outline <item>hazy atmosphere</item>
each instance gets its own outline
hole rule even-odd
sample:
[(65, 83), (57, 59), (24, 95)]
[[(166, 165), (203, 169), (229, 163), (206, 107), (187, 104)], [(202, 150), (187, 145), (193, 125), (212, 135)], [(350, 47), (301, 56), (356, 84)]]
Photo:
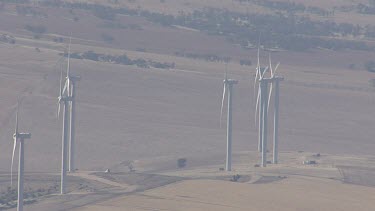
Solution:
[(375, 0), (110, 0), (0, 0), (0, 210), (35, 211), (81, 210), (86, 211), (142, 211), (146, 210), (191, 211), (261, 211), (353, 211), (370, 211), (375, 210), (375, 65)]

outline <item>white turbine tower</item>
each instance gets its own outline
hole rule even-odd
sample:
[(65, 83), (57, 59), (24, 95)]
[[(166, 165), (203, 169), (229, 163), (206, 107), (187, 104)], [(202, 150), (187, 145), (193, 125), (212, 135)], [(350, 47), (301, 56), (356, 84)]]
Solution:
[[(58, 111), (57, 115), (59, 119), (60, 115), (60, 111), (61, 105), (62, 103), (64, 108), (63, 113), (63, 118), (62, 139), (62, 152), (61, 179), (61, 184), (60, 188), (61, 188), (60, 192), (61, 194), (65, 194), (65, 182), (67, 171), (67, 155), (68, 133), (68, 115), (69, 103), (71, 100), (69, 93), (70, 81), (68, 77), (65, 83), (63, 90), (62, 88), (62, 84), (63, 72), (61, 69), (60, 82), (60, 88), (58, 100)], [(67, 74), (69, 74), (70, 62), (70, 46), (69, 44), (68, 57), (68, 61)]]
[(224, 104), (226, 93), (228, 93), (228, 97), (227, 124), (227, 141), (226, 162), (226, 171), (231, 171), (232, 157), (232, 100), (233, 96), (232, 89), (234, 84), (238, 84), (238, 80), (228, 79), (227, 76), (227, 69), (226, 67), (225, 78), (223, 81), (224, 85), (223, 95), (221, 108), (220, 125), (221, 127), (221, 122), (223, 111)]
[(75, 122), (76, 116), (75, 118), (76, 110), (76, 81), (80, 81), (81, 77), (79, 76), (69, 76), (71, 81), (71, 85), (70, 96), (71, 100), (70, 105), (70, 125), (69, 130), (70, 134), (69, 139), (69, 147), (70, 145), (69, 154), (69, 172), (74, 172), (75, 170)]
[(262, 167), (266, 167), (267, 161), (267, 135), (268, 113), (267, 109), (268, 103), (268, 84), (272, 81), (268, 78), (264, 78), (264, 76), (268, 68), (265, 68), (261, 74), (259, 78), (259, 86), (258, 95), (259, 97), (257, 101), (257, 105), (259, 106), (259, 135), (261, 142), (261, 165)]
[(77, 81), (80, 81), (81, 77), (79, 76), (72, 76), (70, 73), (70, 53), (71, 37), (70, 40), (68, 50), (68, 63), (66, 81), (64, 88), (64, 90), (68, 92), (68, 95), (70, 100), (69, 117), (70, 122), (69, 123), (69, 153), (68, 158), (69, 162), (68, 169), (69, 172), (74, 172), (75, 170), (75, 126), (76, 100), (76, 90), (75, 86)]
[(274, 70), (273, 71), (271, 59), (271, 55), (269, 55), (269, 61), (271, 76), (270, 81), (271, 79), (271, 86), (268, 101), (268, 108), (269, 110), (272, 93), (274, 92), (274, 121), (273, 142), (273, 163), (276, 164), (278, 163), (278, 146), (279, 138), (278, 140), (279, 122), (279, 87), (280, 81), (283, 81), (284, 79), (283, 77), (279, 77), (275, 74), (280, 64), (280, 63), (277, 64)]
[(17, 211), (23, 211), (23, 205), (24, 177), (24, 140), (26, 139), (30, 139), (31, 137), (31, 133), (19, 133), (18, 130), (18, 118), (19, 108), (19, 104), (18, 102), (16, 116), (16, 120), (15, 133), (13, 134), (13, 138), (14, 144), (12, 156), (11, 171), (11, 185), (12, 187), (13, 175), (13, 167), (14, 157), (18, 141), (20, 145), (19, 150), (19, 155), (18, 176), (18, 196)]

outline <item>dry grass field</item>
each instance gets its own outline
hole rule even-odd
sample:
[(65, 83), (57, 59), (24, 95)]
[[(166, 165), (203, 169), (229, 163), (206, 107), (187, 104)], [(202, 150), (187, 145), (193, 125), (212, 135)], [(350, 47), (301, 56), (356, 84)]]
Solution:
[[(280, 51), (272, 53), (273, 62), (281, 62), (279, 74), (286, 78), (281, 87), (280, 136), (281, 164), (262, 169), (253, 167), (260, 162), (257, 152), (257, 127), (254, 121), (255, 115), (254, 81), (256, 49), (244, 49), (228, 41), (223, 37), (181, 27), (165, 27), (135, 16), (117, 16), (117, 22), (123, 24), (124, 28), (106, 28), (107, 21), (94, 16), (88, 11), (50, 8), (34, 5), (36, 10), (46, 13), (49, 18), (24, 16), (15, 13), (15, 4), (6, 4), (5, 10), (0, 10), (0, 33), (15, 36), (16, 44), (0, 43), (0, 139), (0, 195), (8, 189), (16, 105), (18, 97), (22, 99), (20, 115), (20, 130), (32, 133), (32, 138), (26, 142), (25, 156), (26, 186), (33, 193), (41, 186), (48, 194), (33, 197), (34, 203), (26, 206), (25, 210), (190, 210), (341, 210), (373, 210), (375, 169), (373, 153), (375, 149), (374, 111), (375, 89), (370, 80), (375, 79), (374, 73), (366, 71), (362, 64), (375, 58), (375, 52), (346, 50), (338, 51), (315, 49), (303, 52)], [(56, 195), (61, 161), (61, 123), (56, 116), (60, 68), (66, 68), (66, 60), (59, 55), (65, 51), (67, 39), (72, 32), (72, 52), (79, 53), (91, 50), (98, 53), (117, 55), (127, 54), (129, 58), (174, 63), (176, 67), (169, 69), (149, 68), (80, 59), (71, 59), (72, 73), (83, 76), (77, 87), (77, 167), (80, 172), (69, 176), (69, 194), (62, 196)], [(240, 81), (234, 88), (233, 130), (234, 172), (229, 173), (218, 171), (224, 164), (226, 142), (224, 129), (219, 126), (220, 108), (225, 65), (221, 62), (213, 62), (176, 56), (176, 52), (211, 54), (232, 58), (228, 66), (229, 77)], [(121, 0), (119, 5), (136, 8), (140, 5), (144, 9), (172, 14), (212, 6), (246, 12), (246, 6), (235, 1), (193, 0), (164, 2), (136, 0), (135, 2)], [(308, 5), (326, 7), (358, 3), (359, 1), (297, 1)], [(37, 40), (25, 25), (44, 25), (47, 31)], [(355, 16), (352, 22), (371, 22), (373, 16)], [(178, 169), (176, 164), (178, 158), (187, 158), (187, 168)], [(317, 159), (318, 165), (305, 167), (301, 162), (308, 159)], [(261, 51), (261, 62), (267, 66), (269, 52)], [(238, 64), (240, 59), (250, 59), (253, 63), (250, 67)], [(234, 174), (240, 174), (243, 180), (236, 182), (229, 181)], [(113, 36), (112, 42), (103, 40), (103, 33)], [(336, 19), (349, 19), (346, 15), (337, 12)], [(59, 37), (65, 38), (64, 43), (52, 41)], [(109, 1), (89, 1), (111, 5)], [(322, 153), (320, 158), (313, 157), (314, 153)], [(129, 172), (129, 165), (134, 167), (135, 172)], [(110, 174), (102, 173), (107, 169), (113, 170)]]
[(239, 183), (227, 182), (208, 180), (197, 180), (187, 181), (148, 191), (144, 193), (118, 198), (76, 210), (99, 211), (110, 207), (112, 211), (129, 210), (139, 211), (148, 210), (219, 210), (217, 211), (234, 210), (238, 211), (249, 210), (253, 211), (262, 210), (276, 211), (287, 210), (293, 211), (306, 210), (322, 210), (327, 211), (336, 210), (340, 211), (361, 210), (365, 210), (369, 211), (373, 209), (374, 189), (348, 185), (344, 186), (335, 182), (310, 179), (288, 179), (280, 182), (269, 184), (259, 184), (255, 185)]

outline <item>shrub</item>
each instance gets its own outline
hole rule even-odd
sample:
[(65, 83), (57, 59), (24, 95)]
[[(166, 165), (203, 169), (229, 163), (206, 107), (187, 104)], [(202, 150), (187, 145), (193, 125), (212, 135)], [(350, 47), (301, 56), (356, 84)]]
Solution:
[(47, 30), (45, 26), (41, 25), (37, 25), (35, 26), (27, 24), (26, 26), (25, 24), (25, 29), (31, 32), (38, 34), (42, 34), (46, 32)]
[(114, 39), (111, 35), (104, 33), (102, 35), (101, 33), (101, 38), (106, 42), (111, 43)]
[(177, 160), (177, 166), (180, 168), (184, 168), (186, 165), (187, 159), (185, 158), (181, 158)]
[(249, 60), (240, 60), (240, 65), (243, 66), (243, 65), (250, 66), (252, 65), (252, 62)]
[(367, 71), (371, 72), (375, 72), (375, 62), (373, 61), (369, 61), (365, 63), (365, 67)]

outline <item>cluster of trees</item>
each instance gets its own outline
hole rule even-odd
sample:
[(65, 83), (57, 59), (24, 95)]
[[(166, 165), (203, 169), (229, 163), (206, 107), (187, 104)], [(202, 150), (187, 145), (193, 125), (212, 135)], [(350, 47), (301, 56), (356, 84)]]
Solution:
[(280, 10), (285, 11), (289, 13), (302, 12), (306, 12), (323, 16), (330, 16), (334, 14), (334, 11), (330, 11), (319, 7), (311, 6), (305, 6), (304, 4), (287, 1), (281, 1), (261, 0), (235, 0), (242, 3), (243, 2), (249, 2), (268, 8), (276, 10)]
[[(138, 67), (145, 68), (149, 68), (154, 67), (152, 68), (167, 69), (172, 69), (176, 66), (175, 65), (174, 63), (166, 63), (158, 62), (150, 60), (146, 60), (141, 58), (134, 59), (131, 59), (125, 54), (119, 56), (113, 55), (103, 54), (97, 53), (93, 51), (85, 51), (87, 52), (79, 53), (71, 53), (70, 57), (72, 58), (79, 59), (85, 59), (94, 61), (105, 62), (124, 65), (134, 65)], [(64, 56), (67, 57), (67, 53), (65, 53)]]
[(175, 52), (175, 54), (176, 56), (190, 58), (195, 59), (199, 59), (212, 62), (228, 62), (232, 59), (229, 57), (222, 57), (217, 55), (209, 54), (203, 54), (191, 53), (179, 52)]
[[(257, 43), (260, 33), (262, 36), (262, 45), (268, 48), (281, 48), (291, 50), (301, 51), (319, 47), (336, 50), (342, 49), (365, 50), (373, 50), (373, 48), (368, 46), (362, 42), (357, 42), (334, 39), (324, 39), (320, 36), (327, 36), (331, 37), (351, 35), (355, 36), (360, 35), (372, 35), (375, 33), (367, 33), (363, 27), (347, 23), (342, 23), (338, 24), (332, 21), (318, 21), (312, 20), (306, 17), (299, 17), (292, 13), (284, 14), (280, 13), (272, 14), (244, 14), (221, 9), (207, 8), (187, 14), (181, 12), (176, 16), (157, 13), (139, 9), (119, 8), (114, 8), (96, 4), (64, 2), (60, 0), (43, 1), (42, 4), (48, 6), (64, 7), (72, 9), (80, 9), (91, 10), (99, 17), (110, 20), (118, 14), (133, 16), (141, 16), (152, 22), (167, 26), (179, 25), (203, 31), (211, 34), (225, 36), (229, 40), (244, 47), (249, 47), (249, 43)], [(289, 7), (297, 9), (303, 9), (302, 5), (288, 2), (278, 3), (268, 0), (255, 2), (265, 2), (271, 5), (276, 5), (280, 8), (285, 8)]]
[(361, 27), (357, 25), (343, 23), (339, 24), (329, 21), (319, 22), (321, 21), (314, 21), (305, 17), (298, 17), (292, 14), (287, 15), (279, 14), (270, 15), (270, 14), (244, 14), (210, 8), (200, 11), (195, 11), (191, 14), (177, 17), (175, 19), (175, 24), (183, 25), (200, 30), (205, 31), (211, 34), (223, 35), (233, 42), (241, 44), (243, 47), (247, 47), (250, 43), (257, 43), (260, 33), (262, 36), (262, 44), (269, 48), (281, 48), (291, 50), (305, 50), (318, 47), (333, 49), (344, 49), (348, 48), (360, 50), (372, 50), (368, 47), (363, 43), (350, 41), (331, 39), (324, 39), (319, 36), (335, 36), (338, 34), (346, 35), (350, 34), (357, 35), (361, 33)]

